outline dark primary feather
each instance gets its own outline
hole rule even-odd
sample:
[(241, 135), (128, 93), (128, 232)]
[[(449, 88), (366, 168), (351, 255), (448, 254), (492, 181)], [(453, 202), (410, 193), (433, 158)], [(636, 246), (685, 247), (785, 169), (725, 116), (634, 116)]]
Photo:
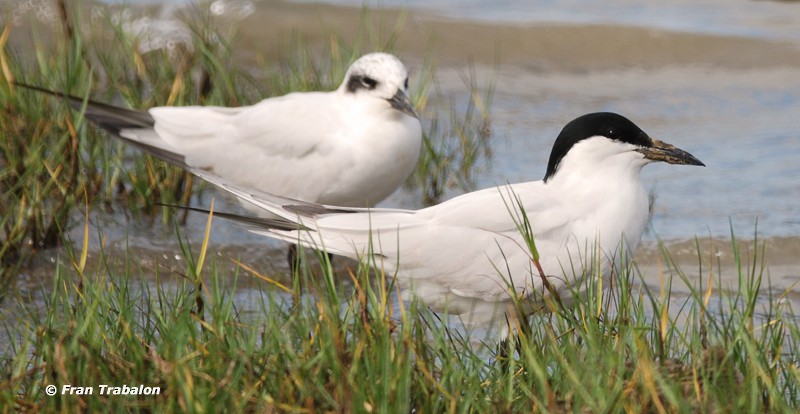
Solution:
[(358, 208), (334, 207), (295, 199), (274, 194), (267, 193), (248, 188), (244, 188), (232, 183), (210, 171), (203, 169), (193, 168), (189, 168), (190, 171), (199, 177), (239, 197), (242, 197), (238, 193), (245, 193), (254, 200), (266, 202), (281, 206), (286, 211), (305, 217), (311, 218), (322, 214), (345, 213), (352, 213), (368, 211), (368, 208)]
[(352, 209), (337, 209), (318, 204), (304, 203), (305, 204), (283, 205), (282, 206), (285, 210), (302, 216), (311, 217), (322, 214), (345, 213), (354, 213), (359, 211)]
[[(290, 231), (298, 230), (309, 231), (314, 231), (314, 230), (296, 223), (280, 218), (264, 218), (252, 216), (247, 216), (217, 211), (214, 211), (213, 216), (242, 223), (260, 229), (272, 229)], [(208, 210), (187, 206), (172, 205), (156, 203), (161, 206), (180, 209), (207, 214), (212, 213)]]
[[(123, 129), (153, 129), (155, 121), (149, 113), (145, 111), (127, 109), (89, 100), (87, 100), (84, 116), (96, 125), (132, 145), (162, 160), (183, 168), (188, 168), (184, 156), (173, 152), (119, 135)], [(59, 92), (21, 83), (15, 81), (15, 85), (54, 96), (61, 97), (67, 100), (71, 107), (77, 111), (83, 109), (84, 99)]]
[[(148, 128), (152, 128), (156, 122), (148, 112), (117, 107), (91, 100), (88, 100), (85, 116), (97, 125), (116, 135), (123, 129)], [(49, 90), (39, 87), (16, 82), (15, 85), (25, 88), (38, 91), (43, 93), (67, 99), (71, 107), (76, 110), (82, 110), (84, 99), (59, 92)]]

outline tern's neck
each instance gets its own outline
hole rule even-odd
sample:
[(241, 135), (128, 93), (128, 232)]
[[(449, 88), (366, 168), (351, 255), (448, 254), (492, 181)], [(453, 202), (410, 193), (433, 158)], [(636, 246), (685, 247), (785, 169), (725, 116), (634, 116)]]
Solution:
[(595, 240), (611, 253), (620, 246), (620, 236), (625, 235), (625, 247), (630, 252), (636, 248), (647, 221), (648, 214), (648, 199), (640, 178), (640, 171), (646, 161), (634, 154), (619, 153), (601, 159), (565, 160), (561, 167), (546, 183), (555, 197), (559, 197), (564, 208), (580, 219), (581, 227), (574, 229), (574, 236), (582, 240)]
[(617, 193), (621, 191), (629, 191), (633, 187), (637, 188), (641, 187), (640, 172), (645, 163), (641, 158), (627, 154), (616, 154), (600, 159), (565, 159), (557, 172), (546, 182), (550, 186), (557, 187), (568, 193), (576, 195), (584, 193), (599, 194), (609, 191)]

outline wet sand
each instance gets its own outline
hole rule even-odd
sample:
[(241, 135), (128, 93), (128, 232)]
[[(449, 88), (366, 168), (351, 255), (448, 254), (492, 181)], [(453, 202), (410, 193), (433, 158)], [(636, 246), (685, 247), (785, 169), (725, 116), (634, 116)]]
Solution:
[[(714, 292), (738, 290), (739, 272), (734, 259), (733, 242), (723, 239), (701, 239), (664, 243), (669, 260), (654, 242), (644, 242), (635, 255), (635, 263), (643, 282), (653, 291), (658, 292), (661, 282), (672, 278), (671, 292), (679, 298), (689, 295), (692, 291), (677, 271), (681, 271), (691, 286), (696, 289), (707, 286), (711, 277)], [(91, 249), (87, 264), (87, 269), (111, 269), (112, 274), (131, 268), (151, 282), (158, 280), (171, 280), (180, 281), (186, 268), (186, 262), (174, 236), (165, 238), (162, 247), (151, 246), (145, 239), (128, 236), (116, 238), (101, 227), (100, 232), (106, 237), (103, 257), (98, 249)], [(265, 239), (253, 240), (253, 236), (240, 227), (217, 223), (214, 232), (228, 226), (232, 234), (249, 240), (245, 242), (224, 241), (209, 243), (209, 259), (215, 268), (226, 274), (240, 273), (238, 290), (264, 289), (264, 282), (242, 269), (240, 263), (286, 285), (291, 285), (290, 272), (285, 260), (285, 244)], [(737, 244), (744, 274), (754, 273), (762, 276), (761, 295), (784, 296), (795, 304), (800, 304), (800, 267), (797, 259), (800, 255), (800, 237), (760, 239), (757, 243), (746, 239), (739, 240)], [(52, 249), (38, 254), (16, 282), (16, 289), (24, 294), (36, 293), (51, 283), (54, 272), (54, 264), (60, 260), (67, 269), (71, 267), (60, 249)], [(355, 261), (338, 256), (334, 262), (336, 271), (347, 285), (349, 272), (358, 267)], [(190, 238), (194, 252), (199, 249), (200, 237)], [(317, 260), (310, 259), (314, 274), (321, 274)], [(98, 229), (91, 228), (94, 235)]]
[(541, 25), (492, 24), (449, 20), (419, 13), (394, 10), (368, 11), (364, 20), (359, 9), (323, 4), (301, 4), (278, 1), (257, 2), (256, 12), (241, 23), (239, 46), (241, 50), (261, 51), (265, 58), (273, 57), (296, 36), (304, 40), (314, 49), (320, 50), (330, 44), (332, 35), (336, 33), (352, 45), (360, 29), (370, 34), (370, 39), (388, 40), (393, 29), (398, 28), (397, 53), (404, 57), (421, 59), (430, 54), (436, 57), (434, 64), (440, 66), (463, 66), (468, 62), (519, 66), (529, 71), (585, 73), (589, 71), (638, 68), (651, 69), (673, 66), (695, 66), (719, 68), (727, 70), (800, 66), (800, 47), (790, 42), (738, 37), (685, 33), (636, 27), (605, 25)]
[[(636, 262), (644, 276), (646, 283), (657, 288), (659, 281), (659, 273), (670, 273), (676, 276), (673, 286), (673, 292), (688, 294), (689, 290), (671, 269), (676, 266), (684, 272), (686, 277), (697, 287), (702, 276), (702, 284), (707, 286), (708, 278), (713, 275), (713, 284), (718, 288), (738, 290), (739, 270), (735, 263), (734, 243), (730, 240), (715, 238), (699, 238), (695, 240), (665, 242), (664, 247), (675, 266), (668, 265), (659, 247), (653, 242), (645, 242), (637, 251)], [(759, 240), (744, 237), (736, 241), (743, 274), (762, 274), (762, 289), (774, 295), (787, 294), (792, 301), (800, 301), (800, 237), (775, 237)]]

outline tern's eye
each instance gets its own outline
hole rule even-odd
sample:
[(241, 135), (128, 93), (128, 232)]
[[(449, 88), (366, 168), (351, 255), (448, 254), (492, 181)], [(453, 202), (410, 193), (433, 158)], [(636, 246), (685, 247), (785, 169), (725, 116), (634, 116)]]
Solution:
[(404, 82), (404, 89), (407, 90), (408, 90), (409, 86), (409, 80), (407, 77)]
[(377, 86), (378, 82), (370, 77), (365, 76), (361, 78), (361, 82), (365, 88), (372, 90), (373, 89)]
[(351, 75), (347, 82), (347, 88), (348, 92), (354, 93), (359, 90), (373, 90), (377, 87), (379, 82), (376, 80), (367, 76), (361, 75)]

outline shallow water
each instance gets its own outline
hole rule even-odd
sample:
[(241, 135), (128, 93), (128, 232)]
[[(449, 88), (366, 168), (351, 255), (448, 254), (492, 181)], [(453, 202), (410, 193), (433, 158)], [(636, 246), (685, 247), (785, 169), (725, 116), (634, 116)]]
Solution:
[(693, 68), (666, 68), (658, 71), (630, 71), (581, 75), (521, 75), (501, 81), (492, 109), (493, 123), (500, 137), (495, 145), (491, 172), (481, 177), (481, 186), (543, 177), (551, 142), (562, 125), (575, 114), (604, 110), (627, 114), (651, 135), (686, 149), (707, 164), (706, 168), (689, 167), (658, 164), (645, 167), (642, 180), (656, 195), (653, 225), (656, 234), (669, 241), (709, 235), (730, 236), (730, 221), (736, 231), (752, 234), (758, 222), (759, 234), (764, 237), (800, 235), (800, 116), (800, 69), (780, 69), (727, 72)]

